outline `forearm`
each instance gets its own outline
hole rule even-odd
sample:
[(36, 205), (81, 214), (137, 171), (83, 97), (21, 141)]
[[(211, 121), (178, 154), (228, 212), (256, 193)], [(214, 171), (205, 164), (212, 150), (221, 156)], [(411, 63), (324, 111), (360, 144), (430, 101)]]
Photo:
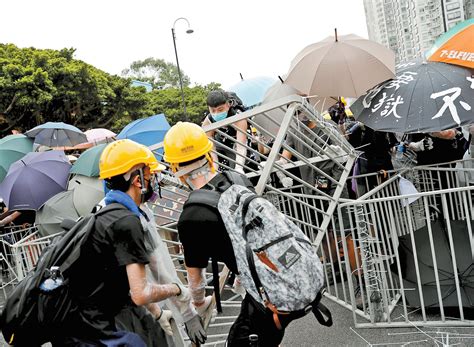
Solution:
[(245, 164), (247, 151), (246, 147), (241, 144), (242, 143), (237, 142), (236, 145), (236, 150), (237, 154), (236, 159), (236, 166), (239, 166), (243, 168)]
[(155, 318), (160, 317), (162, 311), (160, 307), (157, 303), (151, 303), (146, 305), (147, 310), (152, 314)]
[(192, 300), (193, 302), (198, 304), (203, 302), (205, 297), (205, 288), (206, 284), (205, 277), (205, 269), (193, 268), (188, 268), (187, 270), (188, 274), (188, 278), (189, 290), (191, 294)]
[(145, 266), (142, 264), (130, 264), (126, 267), (129, 283), (131, 296), (134, 303), (138, 306), (160, 301), (180, 294), (180, 288), (175, 284), (166, 284), (160, 285), (151, 283), (146, 279), (145, 270)]

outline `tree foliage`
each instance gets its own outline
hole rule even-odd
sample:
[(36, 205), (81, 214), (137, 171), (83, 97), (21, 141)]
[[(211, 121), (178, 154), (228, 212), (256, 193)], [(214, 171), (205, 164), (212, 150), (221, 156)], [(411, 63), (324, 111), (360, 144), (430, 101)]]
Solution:
[(163, 112), (171, 124), (184, 119), (199, 123), (207, 110), (205, 100), (209, 90), (217, 88), (218, 84), (212, 83), (206, 86), (185, 87), (187, 117), (184, 116), (181, 100), (180, 89), (171, 87), (147, 93), (144, 87), (131, 87), (131, 79), (108, 74), (82, 61), (73, 59), (75, 49), (43, 50), (32, 48), (19, 48), (12, 44), (0, 44), (0, 138), (8, 134), (14, 129), (25, 131), (48, 121), (60, 121), (77, 126), (83, 130), (89, 128), (104, 127), (117, 132), (131, 121)]
[[(144, 60), (136, 61), (131, 64), (130, 67), (122, 71), (122, 76), (150, 83), (154, 89), (180, 88), (178, 70), (176, 65), (172, 63), (166, 62), (162, 59), (150, 58)], [(190, 82), (190, 78), (181, 70), (181, 72), (183, 87), (189, 86)]]

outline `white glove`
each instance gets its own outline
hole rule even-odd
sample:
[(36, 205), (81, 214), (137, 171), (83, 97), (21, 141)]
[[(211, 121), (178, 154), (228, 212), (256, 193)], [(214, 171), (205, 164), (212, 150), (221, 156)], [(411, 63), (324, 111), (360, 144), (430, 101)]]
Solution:
[(412, 150), (416, 152), (420, 151), (424, 151), (423, 140), (421, 140), (417, 142), (413, 142), (409, 143), (408, 147)]
[(202, 304), (198, 306), (195, 305), (196, 310), (200, 317), (204, 319), (206, 313), (210, 305), (212, 300), (212, 296), (206, 296)]
[(158, 322), (165, 333), (170, 336), (173, 336), (173, 333), (172, 328), (170, 324), (170, 320), (174, 317), (172, 317), (172, 312), (169, 310), (162, 310), (161, 313), (160, 317), (158, 320)]
[(246, 291), (244, 287), (242, 285), (239, 277), (237, 276), (236, 276), (231, 290), (236, 294), (240, 295), (243, 299), (245, 297)]
[(289, 177), (286, 176), (286, 175), (279, 171), (277, 171), (276, 174), (284, 188), (288, 188), (293, 186), (293, 179)]
[(181, 291), (181, 294), (175, 298), (179, 302), (185, 303), (186, 304), (190, 302), (191, 298), (190, 292), (189, 289), (180, 284), (176, 283), (174, 284), (177, 284)]

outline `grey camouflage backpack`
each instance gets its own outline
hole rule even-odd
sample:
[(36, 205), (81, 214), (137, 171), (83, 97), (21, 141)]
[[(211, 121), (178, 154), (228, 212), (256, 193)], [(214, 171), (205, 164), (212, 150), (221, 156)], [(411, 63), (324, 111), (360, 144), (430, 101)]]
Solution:
[[(330, 313), (319, 302), (321, 296), (320, 291), (324, 284), (323, 267), (310, 241), (304, 233), (275, 207), (271, 202), (255, 194), (249, 181), (244, 176), (228, 171), (223, 173), (232, 184), (220, 192), (200, 190), (193, 192), (186, 204), (201, 203), (217, 207), (231, 240), (235, 255), (242, 285), (254, 300), (270, 310), (276, 315), (285, 315), (296, 311), (302, 313), (294, 315), (296, 319), (312, 310), (319, 322), (327, 326), (331, 326)], [(325, 321), (321, 319), (319, 310), (323, 312), (329, 319)]]

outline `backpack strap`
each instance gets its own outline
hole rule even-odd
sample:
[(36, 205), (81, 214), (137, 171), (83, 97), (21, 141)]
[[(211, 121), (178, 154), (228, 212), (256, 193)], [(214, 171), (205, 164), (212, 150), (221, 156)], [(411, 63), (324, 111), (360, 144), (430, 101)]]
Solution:
[(217, 209), (221, 193), (217, 191), (199, 189), (191, 192), (188, 198), (183, 207), (190, 205), (202, 205), (210, 207)]
[(217, 261), (213, 256), (211, 259), (213, 278), (213, 283), (216, 306), (216, 308), (218, 313), (223, 313), (222, 308), (220, 295), (219, 280), (219, 273)]
[[(332, 315), (330, 311), (326, 306), (321, 303), (322, 294), (319, 291), (316, 298), (311, 305), (313, 307), (312, 310), (314, 315), (318, 321), (321, 325), (329, 327), (333, 325)], [(326, 320), (324, 316), (328, 318)]]

